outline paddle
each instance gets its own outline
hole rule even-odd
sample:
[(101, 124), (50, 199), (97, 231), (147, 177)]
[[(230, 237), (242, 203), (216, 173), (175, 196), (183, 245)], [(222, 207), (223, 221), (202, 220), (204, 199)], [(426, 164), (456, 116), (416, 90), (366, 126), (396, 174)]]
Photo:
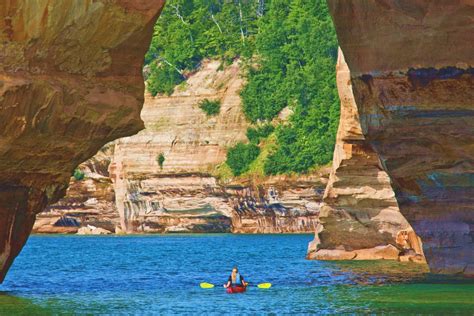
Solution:
[[(216, 287), (213, 284), (205, 282), (201, 282), (203, 283), (200, 283), (200, 287), (204, 289), (210, 289)], [(271, 288), (272, 284), (270, 283), (261, 283), (257, 285), (258, 288), (263, 289), (267, 289)], [(247, 285), (248, 287), (248, 284)]]
[(258, 284), (257, 287), (261, 289), (267, 289), (271, 288), (272, 284), (270, 283), (260, 283), (262, 284)]
[(202, 282), (204, 283), (200, 283), (200, 287), (204, 289), (207, 289), (214, 288), (214, 285), (206, 282)]

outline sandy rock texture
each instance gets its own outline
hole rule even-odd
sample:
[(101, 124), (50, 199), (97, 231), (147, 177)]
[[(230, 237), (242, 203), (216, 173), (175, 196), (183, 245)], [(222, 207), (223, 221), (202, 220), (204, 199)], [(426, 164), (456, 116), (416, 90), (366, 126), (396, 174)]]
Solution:
[(237, 233), (291, 233), (314, 232), (319, 222), (318, 218), (320, 211), (324, 188), (327, 183), (329, 168), (323, 168), (309, 175), (289, 176), (272, 176), (265, 179), (248, 179), (239, 183), (228, 184), (225, 189), (232, 207), (232, 232)]
[(113, 156), (114, 143), (112, 142), (103, 147), (95, 156), (83, 163), (78, 168), (84, 173), (84, 179), (76, 179), (72, 176), (65, 197), (54, 204), (49, 206), (42, 212), (37, 215), (37, 219), (33, 228), (33, 233), (77, 233), (81, 227), (85, 227), (89, 225), (115, 232), (116, 227), (120, 225), (120, 218), (115, 205), (115, 193), (113, 184), (108, 172), (108, 167)]
[[(215, 178), (211, 176), (212, 168), (226, 160), (227, 147), (246, 139), (247, 123), (242, 111), (239, 93), (242, 83), (238, 61), (222, 70), (220, 61), (207, 60), (203, 62), (199, 70), (189, 76), (186, 82), (176, 87), (173, 95), (153, 97), (147, 94), (141, 116), (145, 123), (145, 130), (132, 137), (124, 138), (116, 142), (113, 161), (109, 169), (115, 187), (116, 204), (121, 220), (121, 229), (126, 232), (141, 232), (188, 231), (202, 231), (207, 217), (211, 231), (225, 227), (224, 231), (229, 231), (231, 220), (226, 220), (221, 216), (230, 217), (230, 207), (222, 202), (222, 194)], [(221, 106), (219, 115), (209, 116), (198, 106), (205, 99), (220, 101)], [(164, 157), (163, 165), (158, 164), (160, 154)], [(210, 223), (217, 225), (214, 229)]]
[(360, 119), (362, 131), (367, 141), (379, 156), (383, 168), (389, 175), (400, 210), (423, 241), (424, 252), (432, 272), (439, 273), (459, 273), (467, 276), (474, 274), (474, 245), (473, 241), (474, 211), (474, 116), (473, 62), (472, 41), (474, 37), (474, 5), (473, 1), (382, 0), (354, 1), (332, 0), (327, 2), (335, 24), (340, 45), (350, 69), (352, 85)]
[[(317, 181), (308, 180), (294, 181), (293, 185), (278, 185), (285, 182), (267, 179), (257, 183), (221, 183), (215, 175), (216, 168), (226, 160), (227, 148), (240, 141), (247, 142), (245, 135), (248, 125), (243, 112), (239, 93), (243, 85), (238, 60), (222, 69), (220, 60), (205, 60), (198, 71), (190, 75), (186, 82), (177, 87), (172, 95), (153, 97), (147, 94), (142, 116), (146, 129), (134, 136), (116, 141), (114, 157), (109, 169), (114, 183), (117, 207), (121, 220), (121, 231), (128, 232), (220, 232), (251, 233), (304, 232), (314, 231), (318, 208), (308, 211), (307, 204), (311, 206), (311, 198), (315, 196), (314, 187), (322, 187), (318, 177)], [(209, 117), (198, 105), (205, 99), (221, 101), (220, 114)], [(270, 189), (280, 193), (278, 201), (273, 201), (269, 194)], [(164, 156), (164, 163), (160, 166), (159, 155)]]
[(21, 0), (7, 0), (0, 3), (0, 109), (0, 245), (0, 282), (4, 279), (6, 272), (26, 241), (38, 212), (64, 195), (72, 172), (77, 165), (94, 155), (104, 144), (114, 139), (136, 133), (143, 127), (139, 114), (142, 106), (144, 85), (141, 72), (144, 54), (148, 47), (154, 23), (165, 1), (119, 0), (115, 1), (97, 0), (66, 1), (46, 0), (29, 1)]
[[(315, 240), (310, 245), (307, 257), (311, 259), (334, 260), (341, 260), (354, 259), (358, 260), (377, 259), (398, 259), (399, 255), (404, 255), (413, 251), (415, 255), (412, 260), (423, 261), (423, 253), (417, 237), (408, 241), (400, 237), (414, 231), (400, 212), (388, 175), (383, 169), (378, 157), (362, 133), (358, 110), (353, 96), (349, 70), (340, 49), (337, 66), (337, 84), (341, 103), (340, 120), (329, 183), (326, 188), (319, 218), (320, 222), (316, 230)], [(390, 249), (389, 256), (380, 249)]]

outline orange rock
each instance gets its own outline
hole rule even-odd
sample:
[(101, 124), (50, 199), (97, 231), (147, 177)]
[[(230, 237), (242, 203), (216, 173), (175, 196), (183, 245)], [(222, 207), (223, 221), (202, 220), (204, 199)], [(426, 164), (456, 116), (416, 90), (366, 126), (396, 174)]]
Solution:
[(0, 5), (0, 142), (0, 245), (0, 282), (5, 276), (6, 272), (28, 237), (36, 215), (49, 203), (53, 203), (63, 196), (73, 170), (81, 162), (89, 158), (106, 143), (116, 138), (134, 134), (144, 127), (139, 115), (143, 100), (144, 87), (142, 73), (143, 56), (148, 48), (155, 20), (164, 4), (164, 0), (123, 0), (118, 3), (104, 0), (63, 1), (45, 0), (30, 2), (12, 0)]
[[(409, 224), (400, 212), (387, 174), (382, 168), (378, 157), (366, 140), (362, 132), (359, 114), (352, 91), (352, 87), (349, 70), (340, 51), (337, 66), (337, 79), (339, 95), (341, 102), (341, 112), (331, 174), (325, 191), (316, 238), (308, 250), (309, 253), (338, 248), (343, 248), (358, 255), (353, 258), (363, 260), (386, 259), (397, 259), (399, 250), (391, 245), (397, 243), (397, 238), (401, 239), (399, 232), (412, 230)], [(347, 258), (339, 250), (336, 255), (324, 255), (308, 256), (317, 258), (336, 257)], [(387, 254), (382, 251), (379, 247), (387, 247), (393, 251)]]
[(381, 164), (390, 177), (401, 212), (406, 218), (423, 241), (424, 252), (432, 273), (458, 273), (470, 276), (474, 270), (474, 179), (474, 82), (473, 75), (474, 55), (472, 50), (474, 7), (472, 1), (427, 1), (370, 0), (366, 1), (333, 0), (327, 2), (335, 24), (339, 42), (351, 72), (351, 80), (363, 132), (367, 141), (381, 159)]

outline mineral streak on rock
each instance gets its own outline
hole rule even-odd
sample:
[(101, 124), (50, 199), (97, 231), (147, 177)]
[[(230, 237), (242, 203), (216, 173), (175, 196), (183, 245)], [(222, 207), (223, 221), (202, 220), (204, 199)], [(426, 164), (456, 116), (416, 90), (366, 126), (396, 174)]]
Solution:
[(228, 185), (225, 190), (229, 197), (232, 208), (232, 232), (237, 233), (291, 233), (314, 232), (318, 224), (318, 220), (321, 204), (323, 188), (327, 182), (328, 168), (324, 168), (309, 175), (290, 176), (288, 175), (272, 176), (258, 182), (255, 178), (245, 185), (240, 184)]
[(309, 259), (336, 260), (398, 259), (402, 255), (410, 253), (410, 258), (414, 261), (424, 261), (420, 245), (410, 226), (399, 210), (388, 176), (381, 166), (378, 157), (366, 140), (362, 132), (359, 119), (359, 115), (352, 91), (349, 69), (340, 50), (337, 66), (337, 83), (341, 104), (340, 119), (333, 159), (332, 171), (325, 192), (315, 239), (310, 245), (308, 255)]
[(144, 55), (148, 47), (155, 21), (165, 1), (120, 0), (116, 1), (94, 0), (69, 1), (41, 0), (34, 1), (8, 0), (0, 3), (0, 168), (0, 275), (2, 282), (10, 265), (26, 241), (34, 222), (35, 214), (41, 211), (47, 204), (55, 202), (64, 194), (72, 172), (79, 163), (89, 158), (106, 143), (114, 139), (138, 132), (143, 126), (139, 116), (143, 100), (144, 85), (141, 72)]
[(423, 241), (424, 251), (432, 272), (470, 275), (474, 274), (474, 107), (473, 71), (474, 57), (472, 46), (474, 35), (474, 5), (473, 1), (382, 0), (356, 1), (334, 0), (328, 2), (336, 27), (339, 42), (351, 71), (353, 89), (364, 136), (380, 157), (383, 166), (389, 175), (401, 211)]

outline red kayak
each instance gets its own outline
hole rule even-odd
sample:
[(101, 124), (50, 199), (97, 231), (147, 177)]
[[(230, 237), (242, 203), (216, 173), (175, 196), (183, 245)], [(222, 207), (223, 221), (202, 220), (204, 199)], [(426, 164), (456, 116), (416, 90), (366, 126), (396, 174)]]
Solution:
[(231, 286), (226, 289), (226, 292), (230, 294), (237, 293), (242, 293), (246, 291), (246, 287), (242, 286)]

